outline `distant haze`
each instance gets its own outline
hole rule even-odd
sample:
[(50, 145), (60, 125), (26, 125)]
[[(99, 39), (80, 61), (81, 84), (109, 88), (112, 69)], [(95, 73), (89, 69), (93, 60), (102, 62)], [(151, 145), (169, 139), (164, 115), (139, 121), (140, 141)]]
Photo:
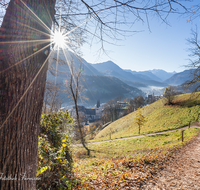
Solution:
[[(89, 99), (87, 103), (86, 101), (86, 105), (94, 105), (100, 99), (102, 103), (120, 96), (124, 98), (131, 98), (135, 97), (139, 95), (146, 96), (149, 94), (162, 95), (166, 86), (171, 85), (180, 85), (187, 80), (190, 79), (190, 70), (186, 70), (183, 72), (178, 73), (174, 72), (167, 72), (164, 70), (158, 69), (154, 69), (143, 71), (125, 70), (120, 67), (115, 63), (111, 61), (104, 62), (95, 64), (91, 64), (82, 58), (76, 56), (72, 53), (67, 51), (68, 60), (73, 60), (73, 63), (75, 71), (80, 71), (80, 63), (83, 63), (83, 69), (81, 69), (82, 76), (81, 80), (81, 84), (85, 90), (82, 94)], [(69, 77), (70, 71), (66, 62), (64, 54), (60, 51), (60, 58), (62, 65), (56, 66), (55, 56), (56, 58), (56, 52), (54, 52), (54, 59), (52, 55), (50, 62), (50, 67), (52, 66), (59, 71), (54, 77), (49, 71), (48, 74), (48, 80), (62, 84), (61, 90), (66, 89), (66, 84), (68, 84)], [(65, 103), (69, 103), (66, 92), (61, 92), (60, 95)]]

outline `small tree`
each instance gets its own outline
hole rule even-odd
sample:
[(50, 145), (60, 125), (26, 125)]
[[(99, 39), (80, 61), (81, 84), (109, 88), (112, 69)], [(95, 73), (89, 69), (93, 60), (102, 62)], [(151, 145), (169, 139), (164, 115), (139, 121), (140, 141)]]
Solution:
[(108, 122), (112, 121), (112, 122), (118, 119), (119, 117), (119, 116), (122, 106), (116, 102), (121, 98), (119, 97), (116, 98), (112, 100), (110, 100), (105, 104), (104, 109), (103, 115), (102, 118), (104, 124)]
[(140, 134), (140, 129), (143, 124), (147, 121), (145, 117), (142, 113), (142, 111), (140, 107), (139, 107), (136, 113), (136, 116), (134, 118), (136, 123), (139, 127), (139, 136)]
[(166, 87), (164, 93), (164, 97), (167, 99), (167, 103), (168, 105), (172, 105), (173, 104), (172, 100), (173, 101), (176, 94), (176, 93), (173, 87), (171, 86), (167, 86), (169, 87)]
[(80, 84), (81, 77), (82, 71), (82, 64), (80, 64), (80, 67), (78, 71), (74, 71), (74, 67), (71, 62), (69, 65), (70, 71), (71, 73), (69, 79), (69, 85), (70, 95), (74, 102), (76, 113), (76, 122), (79, 130), (81, 141), (81, 142), (83, 146), (87, 151), (88, 156), (90, 155), (90, 151), (88, 147), (87, 147), (85, 142), (84, 135), (81, 124), (81, 116), (79, 112), (78, 105), (78, 100), (80, 97), (80, 92), (82, 88), (82, 86)]

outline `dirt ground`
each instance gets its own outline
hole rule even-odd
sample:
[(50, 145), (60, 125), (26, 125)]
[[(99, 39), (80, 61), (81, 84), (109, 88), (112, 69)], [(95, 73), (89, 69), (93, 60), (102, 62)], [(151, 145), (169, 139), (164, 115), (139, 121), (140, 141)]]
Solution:
[(172, 157), (171, 161), (167, 167), (163, 170), (158, 173), (157, 178), (157, 183), (155, 184), (150, 183), (143, 186), (144, 189), (151, 190), (200, 190), (200, 132), (199, 135), (190, 143), (183, 148)]

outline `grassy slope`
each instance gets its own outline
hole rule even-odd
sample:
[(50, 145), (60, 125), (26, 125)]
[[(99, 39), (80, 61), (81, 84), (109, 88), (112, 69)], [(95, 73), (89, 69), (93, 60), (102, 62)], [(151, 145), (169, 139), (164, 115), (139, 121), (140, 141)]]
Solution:
[(73, 148), (74, 162), (75, 162), (74, 169), (74, 173), (76, 178), (79, 182), (74, 189), (121, 189), (127, 188), (127, 187), (135, 189), (137, 186), (138, 189), (148, 181), (151, 181), (152, 183), (156, 183), (156, 176), (158, 171), (166, 167), (170, 161), (171, 154), (192, 139), (198, 134), (199, 129), (195, 128), (185, 129), (184, 136), (184, 143), (181, 142), (181, 134), (179, 130), (175, 131), (164, 134), (145, 137), (133, 139), (125, 139), (117, 141), (104, 142), (99, 144), (91, 144), (87, 146), (91, 149), (91, 157), (86, 156), (86, 152), (83, 148), (78, 146)]
[[(166, 101), (163, 99), (157, 101), (143, 108), (142, 107), (143, 115), (146, 117), (147, 121), (141, 129), (141, 134), (145, 134), (162, 131), (173, 129), (177, 129), (181, 127), (189, 125), (189, 121), (194, 122), (199, 119), (198, 117), (200, 113), (200, 92), (195, 94), (185, 94), (176, 96), (174, 101), (175, 105), (171, 106), (165, 106)], [(135, 112), (133, 112), (124, 117), (119, 119), (111, 124), (107, 127), (98, 133), (93, 141), (105, 140), (110, 139), (110, 134), (112, 130), (112, 139), (117, 138), (132, 136), (138, 135), (138, 127), (134, 121)]]
[[(179, 145), (177, 146), (182, 145), (181, 136), (181, 132), (177, 130), (176, 131), (168, 132), (164, 134), (159, 134), (151, 136), (131, 139), (124, 139), (116, 141), (103, 142), (98, 144), (88, 144), (88, 148), (92, 149), (91, 154), (91, 158), (98, 159), (110, 159), (115, 158), (120, 156), (121, 157), (127, 156), (129, 154), (137, 154), (143, 152), (148, 152), (148, 151), (156, 148), (160, 149), (167, 148), (165, 147), (169, 148)], [(185, 130), (184, 131), (184, 142), (189, 142), (192, 138), (198, 134), (199, 129), (197, 128), (189, 128)], [(86, 153), (84, 148), (79, 146), (73, 148), (74, 152), (82, 152), (82, 151)]]
[[(195, 137), (198, 133), (200, 129), (194, 128), (184, 130), (184, 143), (181, 142), (181, 132), (179, 131), (168, 132), (164, 134), (132, 139), (124, 139), (117, 141), (104, 142), (99, 144), (92, 144), (88, 145), (91, 151), (91, 156), (87, 157), (85, 149), (79, 146), (72, 148), (74, 163), (74, 173), (77, 180), (79, 181), (73, 189), (109, 189), (140, 188), (148, 181), (156, 184), (156, 175), (159, 170), (165, 168), (170, 161), (172, 153)], [(163, 100), (160, 100), (144, 108), (143, 109), (143, 114), (147, 117), (148, 121), (142, 129), (142, 133), (147, 133), (154, 131), (166, 130), (172, 128), (177, 128), (188, 124), (189, 121), (196, 121), (199, 113), (200, 98), (195, 98), (188, 100), (189, 95), (181, 95), (176, 97), (176, 102), (183, 105), (169, 106), (164, 106)], [(106, 129), (102, 130), (100, 134), (106, 134), (107, 130), (109, 135), (105, 135), (104, 139), (109, 137), (110, 126), (116, 132), (111, 136), (114, 137), (137, 135), (138, 127), (133, 122), (133, 120), (135, 113), (131, 113), (115, 122)]]

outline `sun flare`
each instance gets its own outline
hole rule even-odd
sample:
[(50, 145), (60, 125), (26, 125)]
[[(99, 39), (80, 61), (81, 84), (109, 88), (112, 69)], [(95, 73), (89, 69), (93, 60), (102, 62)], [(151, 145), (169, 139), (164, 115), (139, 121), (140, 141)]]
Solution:
[(52, 41), (55, 45), (56, 46), (59, 48), (64, 48), (65, 47), (67, 43), (66, 36), (60, 31), (55, 31), (52, 36)]

